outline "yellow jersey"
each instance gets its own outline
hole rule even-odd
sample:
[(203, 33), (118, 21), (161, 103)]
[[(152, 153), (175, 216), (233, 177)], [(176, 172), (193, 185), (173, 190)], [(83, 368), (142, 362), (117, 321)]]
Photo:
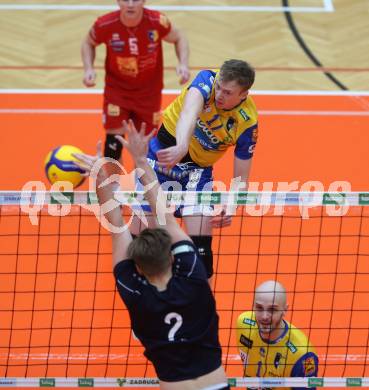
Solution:
[(171, 135), (175, 137), (176, 131), (176, 124), (183, 106), (184, 100), (188, 90), (192, 88), (198, 89), (204, 98), (204, 107), (197, 120), (193, 135), (190, 142), (189, 149), (189, 153), (192, 160), (201, 167), (208, 167), (213, 165), (219, 159), (220, 159), (229, 147), (235, 146), (235, 155), (239, 158), (245, 160), (250, 159), (253, 155), (258, 133), (257, 112), (253, 99), (249, 96), (237, 106), (230, 110), (226, 110), (218, 109), (215, 104), (215, 90), (214, 86), (217, 73), (210, 70), (203, 70), (198, 74), (189, 87), (183, 89), (181, 93), (165, 110), (163, 114), (163, 124), (165, 128)]
[(275, 340), (271, 341), (264, 340), (260, 335), (254, 312), (251, 311), (242, 313), (238, 318), (237, 323), (237, 343), (244, 368), (244, 377), (312, 377), (317, 376), (318, 366), (318, 358), (313, 347), (305, 334), (287, 321), (283, 320), (284, 326), (283, 333)]

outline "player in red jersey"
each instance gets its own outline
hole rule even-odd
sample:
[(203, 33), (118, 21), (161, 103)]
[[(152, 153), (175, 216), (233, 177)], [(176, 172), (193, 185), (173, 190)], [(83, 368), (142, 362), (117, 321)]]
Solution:
[(147, 133), (158, 126), (160, 119), (161, 97), (161, 91), (163, 87), (163, 63), (162, 40), (174, 44), (178, 60), (177, 71), (181, 85), (189, 80), (188, 57), (189, 53), (188, 42), (184, 34), (174, 26), (164, 14), (144, 7), (145, 0), (116, 0), (121, 9), (102, 16), (97, 19), (82, 44), (81, 53), (84, 66), (84, 77), (83, 82), (87, 88), (95, 86), (96, 74), (94, 67), (94, 60), (97, 46), (102, 43), (106, 45), (104, 105), (103, 103), (103, 121), (106, 132), (104, 155), (119, 160), (121, 156), (122, 144), (115, 139), (115, 135), (123, 132), (122, 121), (132, 119), (138, 129), (144, 121), (147, 125)]

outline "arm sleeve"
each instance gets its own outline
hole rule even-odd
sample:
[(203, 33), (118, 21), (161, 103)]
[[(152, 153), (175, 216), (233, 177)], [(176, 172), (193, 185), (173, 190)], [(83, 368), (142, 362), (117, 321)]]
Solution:
[(172, 253), (174, 257), (174, 261), (173, 268), (174, 274), (185, 277), (189, 278), (202, 279), (207, 282), (207, 274), (204, 266), (198, 255), (197, 250), (194, 245), (191, 241), (179, 241), (172, 246)]
[(255, 124), (244, 131), (237, 140), (235, 149), (234, 153), (236, 157), (242, 160), (247, 160), (253, 157), (254, 149), (256, 144), (256, 140), (254, 136), (254, 132), (257, 132), (258, 128), (258, 124)]
[(190, 85), (189, 85), (188, 89), (193, 88), (195, 88), (199, 90), (202, 95), (204, 99), (204, 103), (207, 103), (211, 95), (211, 93), (213, 86), (215, 78), (215, 72), (213, 72), (209, 70), (201, 70), (197, 75)]
[(113, 271), (117, 289), (120, 295), (126, 304), (137, 297), (141, 295), (141, 291), (140, 275), (138, 274), (133, 261), (134, 260), (123, 260), (116, 264)]
[(92, 40), (96, 42), (96, 44), (100, 44), (104, 42), (104, 36), (103, 31), (100, 26), (99, 19), (97, 19), (94, 24), (91, 28), (89, 32), (89, 35)]
[[(295, 364), (293, 368), (291, 373), (291, 377), (316, 377), (318, 373), (318, 358), (316, 354), (312, 352), (308, 352), (301, 357)], [(292, 389), (298, 390), (307, 389), (302, 387), (295, 387)], [(314, 389), (313, 387), (309, 389)]]
[(169, 19), (165, 14), (161, 13), (159, 15), (159, 26), (158, 31), (159, 29), (159, 34), (160, 38), (165, 37), (171, 30), (171, 23)]

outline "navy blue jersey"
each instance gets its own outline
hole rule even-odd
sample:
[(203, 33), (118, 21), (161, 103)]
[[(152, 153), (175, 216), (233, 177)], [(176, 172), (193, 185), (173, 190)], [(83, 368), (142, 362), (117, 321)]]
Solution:
[(169, 282), (165, 291), (159, 291), (137, 272), (133, 259), (122, 261), (115, 266), (114, 273), (118, 290), (129, 312), (133, 331), (145, 348), (145, 355), (154, 365), (158, 378), (164, 381), (178, 381), (192, 379), (209, 373), (221, 366), (221, 349), (218, 337), (218, 316), (216, 312), (215, 300), (209, 285), (205, 268), (198, 256), (193, 243), (188, 241), (182, 241), (172, 245), (172, 253), (174, 257), (173, 270), (173, 275)]

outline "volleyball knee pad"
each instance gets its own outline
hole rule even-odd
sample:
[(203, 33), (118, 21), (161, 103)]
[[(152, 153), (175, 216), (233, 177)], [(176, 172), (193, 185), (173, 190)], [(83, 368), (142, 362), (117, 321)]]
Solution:
[(202, 261), (206, 269), (207, 275), (208, 279), (209, 278), (213, 275), (213, 263), (212, 240), (212, 236), (191, 236), (191, 238), (198, 251), (200, 258)]
[(121, 157), (123, 147), (121, 143), (115, 138), (115, 134), (106, 134), (106, 137), (104, 149), (104, 156), (110, 158), (117, 160), (119, 160)]

